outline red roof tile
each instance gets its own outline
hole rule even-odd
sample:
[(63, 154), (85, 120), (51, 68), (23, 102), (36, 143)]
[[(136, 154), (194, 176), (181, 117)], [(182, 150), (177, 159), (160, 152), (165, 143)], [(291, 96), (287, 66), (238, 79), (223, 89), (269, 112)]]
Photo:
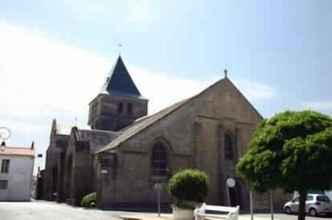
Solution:
[(17, 156), (27, 156), (34, 157), (34, 150), (30, 148), (18, 147), (16, 147), (0, 146), (0, 155)]

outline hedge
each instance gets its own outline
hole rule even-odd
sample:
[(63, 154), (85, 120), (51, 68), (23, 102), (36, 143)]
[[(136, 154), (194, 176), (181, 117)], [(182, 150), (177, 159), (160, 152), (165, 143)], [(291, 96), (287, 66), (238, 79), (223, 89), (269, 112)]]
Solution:
[(83, 207), (95, 207), (96, 203), (96, 192), (95, 192), (88, 194), (83, 197), (80, 204)]
[(203, 202), (207, 195), (208, 191), (208, 179), (207, 175), (203, 172), (198, 170), (190, 169), (186, 169), (176, 173), (170, 180), (168, 185), (168, 189), (176, 205), (182, 207), (191, 206), (192, 203), (199, 203)]

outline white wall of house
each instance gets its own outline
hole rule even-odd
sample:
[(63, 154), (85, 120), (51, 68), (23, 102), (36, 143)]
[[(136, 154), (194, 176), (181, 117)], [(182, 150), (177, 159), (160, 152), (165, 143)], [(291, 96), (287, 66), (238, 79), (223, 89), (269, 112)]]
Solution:
[(0, 155), (0, 167), (2, 160), (6, 159), (10, 159), (9, 169), (8, 173), (0, 173), (0, 180), (8, 180), (8, 189), (0, 189), (0, 201), (28, 201), (31, 199), (32, 181), (34, 158), (27, 156), (8, 156)]

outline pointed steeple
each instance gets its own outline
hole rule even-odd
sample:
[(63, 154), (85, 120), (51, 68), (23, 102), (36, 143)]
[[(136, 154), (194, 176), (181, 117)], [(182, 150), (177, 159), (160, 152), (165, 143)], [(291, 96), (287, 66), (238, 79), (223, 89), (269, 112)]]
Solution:
[(141, 95), (130, 75), (121, 57), (122, 56), (119, 56), (116, 62), (105, 83), (103, 87), (102, 92), (105, 93), (117, 95), (130, 96), (140, 97)]
[(96, 129), (116, 131), (120, 130), (134, 122), (137, 119), (147, 114), (148, 106), (148, 100), (141, 96), (141, 94), (137, 88), (120, 56), (119, 56), (105, 83), (101, 92), (89, 103), (89, 118), (88, 123), (92, 129)]

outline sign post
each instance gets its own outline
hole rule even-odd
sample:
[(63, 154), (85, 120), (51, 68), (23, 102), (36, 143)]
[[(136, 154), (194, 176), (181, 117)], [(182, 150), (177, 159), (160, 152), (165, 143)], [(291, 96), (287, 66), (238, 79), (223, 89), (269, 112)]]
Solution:
[(154, 184), (154, 188), (157, 192), (157, 197), (158, 213), (158, 217), (160, 217), (161, 209), (161, 203), (160, 205), (161, 201), (161, 195), (162, 183), (159, 182)]
[(270, 194), (270, 208), (271, 216), (271, 220), (274, 220), (274, 214), (273, 199), (273, 192), (271, 189)]
[(228, 177), (226, 180), (226, 184), (228, 188), (227, 189), (229, 202), (231, 207), (232, 206), (234, 205), (233, 203), (235, 202), (231, 199), (233, 199), (232, 196), (231, 191), (230, 189), (235, 187), (236, 183), (235, 179), (231, 177)]
[(255, 219), (254, 218), (253, 213), (253, 194), (251, 190), (249, 191), (250, 203), (250, 208), (251, 220)]
[(228, 179), (227, 177), (226, 183), (228, 187), (233, 188), (235, 187), (236, 183), (234, 178), (230, 177)]

